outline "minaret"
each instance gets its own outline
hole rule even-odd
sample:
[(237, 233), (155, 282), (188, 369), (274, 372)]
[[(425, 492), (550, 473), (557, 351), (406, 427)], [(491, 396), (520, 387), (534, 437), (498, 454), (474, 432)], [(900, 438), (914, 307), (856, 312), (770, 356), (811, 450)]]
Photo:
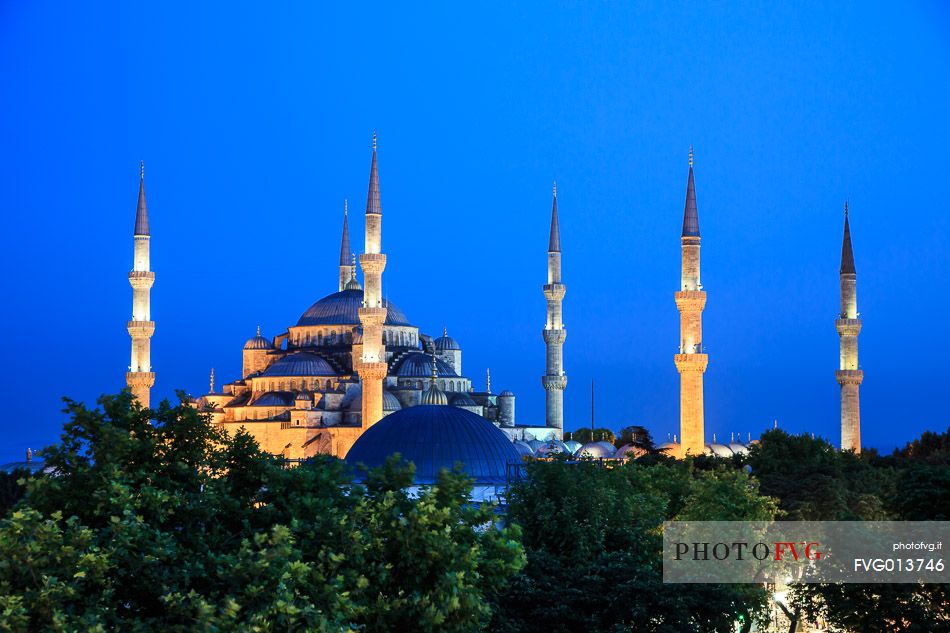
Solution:
[(702, 314), (706, 301), (706, 294), (700, 281), (700, 236), (693, 170), (693, 153), (690, 147), (688, 180), (681, 241), (682, 256), (681, 289), (675, 293), (675, 300), (680, 316), (680, 340), (679, 353), (674, 356), (676, 368), (680, 375), (680, 457), (703, 454), (705, 446), (704, 439), (704, 420), (703, 375), (708, 365), (708, 356), (703, 352), (702, 337)]
[(548, 253), (547, 282), (543, 287), (543, 292), (547, 302), (547, 317), (543, 335), (543, 339), (546, 345), (546, 371), (542, 378), (542, 384), (546, 393), (546, 426), (555, 430), (556, 439), (561, 439), (563, 431), (563, 392), (568, 381), (563, 369), (563, 345), (567, 334), (562, 321), (562, 303), (567, 288), (561, 281), (561, 251), (560, 247), (556, 182), (553, 191), (553, 200)]
[(351, 264), (350, 255), (350, 244), (348, 228), (348, 207), (346, 199), (344, 202), (344, 217), (339, 264), (339, 291), (343, 291), (349, 281), (355, 277), (355, 264)]
[(364, 429), (374, 424), (383, 417), (383, 381), (387, 374), (386, 351), (383, 339), (383, 328), (387, 311), (382, 302), (381, 277), (386, 264), (386, 255), (381, 253), (381, 226), (382, 220), (377, 165), (376, 136), (374, 131), (371, 168), (365, 219), (365, 240), (364, 253), (359, 256), (364, 279), (364, 301), (358, 312), (363, 331), (362, 354), (358, 369), (362, 384), (362, 425)]
[(151, 371), (150, 356), (150, 339), (156, 327), (150, 316), (150, 290), (155, 280), (155, 273), (150, 271), (150, 235), (144, 181), (144, 161), (140, 165), (140, 184), (136, 217), (133, 236), (134, 248), (133, 269), (128, 275), (133, 294), (132, 318), (127, 325), (131, 340), (131, 363), (126, 376), (126, 382), (133, 395), (143, 407), (150, 407), (150, 389), (155, 383), (155, 374)]
[(856, 290), (856, 277), (848, 214), (848, 206), (846, 201), (841, 263), (839, 275), (840, 283), (841, 314), (836, 321), (836, 328), (840, 338), (840, 366), (835, 375), (841, 391), (841, 449), (861, 453), (859, 387), (863, 380), (863, 371), (858, 368), (858, 335), (862, 326), (862, 321), (858, 316)]

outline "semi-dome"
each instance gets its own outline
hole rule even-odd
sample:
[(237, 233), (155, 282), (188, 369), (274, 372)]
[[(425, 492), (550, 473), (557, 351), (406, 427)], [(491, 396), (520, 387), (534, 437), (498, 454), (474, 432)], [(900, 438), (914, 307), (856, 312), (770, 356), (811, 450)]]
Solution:
[(247, 340), (244, 346), (244, 350), (268, 350), (273, 349), (271, 342), (266, 338), (259, 334)]
[(580, 443), (573, 440), (569, 440), (564, 442), (565, 446), (571, 453), (571, 454), (575, 454), (582, 446)]
[(514, 448), (523, 456), (534, 456), (534, 452), (531, 446), (526, 442), (522, 440), (517, 440), (513, 442)]
[(534, 453), (545, 443), (537, 438), (529, 440), (526, 442), (532, 450)]
[(286, 356), (266, 368), (262, 374), (267, 377), (288, 376), (335, 376), (336, 373), (327, 361), (321, 357), (311, 352), (297, 352)]
[(748, 447), (741, 443), (737, 442), (733, 442), (728, 445), (728, 447), (734, 454), (741, 455), (748, 453)]
[[(297, 326), (328, 325), (356, 325), (360, 323), (358, 312), (363, 302), (363, 291), (351, 288), (331, 294), (319, 300), (307, 309), (297, 322)], [(386, 325), (397, 326), (411, 326), (406, 317), (394, 304), (384, 300), (383, 304), (387, 309)]]
[[(399, 377), (420, 377), (431, 378), (432, 374), (432, 356), (421, 352), (410, 352), (403, 359), (395, 369), (394, 374)], [(452, 367), (440, 359), (435, 358), (437, 373), (438, 377), (458, 377)]]
[(611, 458), (614, 456), (615, 450), (612, 445), (606, 442), (590, 442), (580, 447), (576, 454), (579, 457), (586, 457), (598, 459), (605, 458)]
[(454, 396), (451, 401), (452, 406), (478, 406), (476, 402), (466, 393), (461, 393)]
[(295, 396), (292, 392), (278, 391), (263, 392), (259, 397), (252, 402), (250, 406), (293, 407), (295, 402)]
[(435, 484), (441, 470), (453, 468), (456, 462), (460, 462), (465, 473), (479, 484), (507, 484), (508, 465), (521, 463), (521, 456), (506, 435), (487, 420), (466, 410), (447, 406), (421, 405), (401, 410), (387, 416), (365, 431), (350, 449), (344, 460), (352, 465), (362, 464), (370, 468), (381, 466), (391, 454), (399, 453), (404, 460), (415, 464), (415, 483), (420, 484)]
[(707, 445), (713, 455), (727, 458), (732, 456), (733, 452), (726, 446), (722, 444), (714, 443)]
[[(353, 412), (361, 412), (361, 402), (362, 390), (360, 384), (355, 384), (344, 396), (341, 402), (341, 407)], [(390, 412), (401, 409), (401, 405), (398, 399), (390, 391), (383, 389), (383, 411)]]

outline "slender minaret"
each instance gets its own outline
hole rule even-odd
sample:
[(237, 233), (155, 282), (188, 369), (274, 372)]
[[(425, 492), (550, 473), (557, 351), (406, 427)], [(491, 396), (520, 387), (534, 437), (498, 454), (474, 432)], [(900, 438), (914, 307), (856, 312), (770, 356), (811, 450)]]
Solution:
[(858, 316), (856, 290), (856, 277), (848, 214), (848, 206), (846, 201), (842, 253), (840, 271), (840, 289), (841, 313), (836, 322), (836, 328), (840, 338), (840, 366), (835, 375), (841, 391), (841, 449), (861, 453), (859, 387), (863, 380), (863, 371), (858, 368), (858, 335), (862, 326), (862, 321)]
[(708, 357), (703, 351), (702, 336), (702, 314), (706, 301), (706, 294), (700, 281), (700, 236), (693, 170), (693, 153), (690, 147), (688, 180), (681, 241), (682, 255), (681, 289), (675, 293), (675, 300), (680, 316), (680, 342), (679, 353), (674, 356), (675, 364), (680, 376), (680, 456), (704, 454), (704, 420), (703, 375), (707, 367)]
[(362, 425), (364, 429), (374, 424), (383, 417), (383, 381), (387, 374), (386, 351), (383, 339), (383, 327), (387, 312), (382, 300), (381, 279), (386, 263), (386, 255), (381, 253), (381, 227), (382, 219), (377, 164), (376, 135), (374, 131), (371, 168), (365, 219), (365, 240), (364, 253), (360, 255), (360, 265), (363, 271), (364, 283), (364, 294), (363, 305), (358, 312), (363, 331), (362, 354), (358, 369), (362, 384)]
[(343, 291), (349, 281), (355, 277), (355, 264), (351, 264), (350, 253), (351, 255), (348, 227), (348, 205), (346, 199), (344, 202), (344, 217), (339, 264), (339, 291)]
[(563, 368), (563, 345), (567, 334), (562, 321), (562, 303), (567, 288), (561, 281), (561, 251), (560, 247), (556, 182), (554, 188), (548, 253), (547, 282), (543, 287), (543, 292), (547, 302), (547, 317), (543, 335), (543, 339), (546, 345), (546, 371), (542, 378), (542, 383), (546, 393), (546, 426), (554, 429), (556, 439), (561, 439), (563, 431), (563, 392), (568, 381)]
[(133, 238), (134, 242), (133, 270), (128, 275), (133, 294), (132, 318), (127, 325), (131, 339), (131, 363), (126, 376), (126, 382), (133, 395), (143, 407), (150, 407), (150, 390), (155, 381), (155, 374), (151, 371), (150, 356), (150, 339), (155, 329), (155, 323), (150, 320), (150, 290), (155, 280), (155, 273), (150, 271), (150, 235), (144, 181), (144, 161), (140, 165), (140, 184)]

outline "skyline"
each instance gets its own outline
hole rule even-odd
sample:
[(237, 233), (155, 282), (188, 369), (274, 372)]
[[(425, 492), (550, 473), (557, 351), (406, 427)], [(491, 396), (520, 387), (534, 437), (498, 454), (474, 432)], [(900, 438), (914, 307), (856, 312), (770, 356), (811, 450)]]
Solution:
[[(0, 12), (0, 58), (13, 79), (2, 91), (14, 114), (1, 124), (11, 143), (0, 191), (12, 211), (1, 257), (7, 271), (2, 290), (20, 309), (4, 311), (0, 326), (13, 336), (4, 377), (14, 397), (7, 410), (29, 425), (4, 423), (2, 459), (56, 440), (62, 422), (60, 394), (86, 401), (122, 387), (128, 358), (129, 269), (139, 160), (145, 161), (152, 241), (155, 401), (182, 387), (199, 396), (213, 366), (221, 383), (240, 375), (240, 347), (259, 323), (268, 338), (283, 331), (315, 300), (335, 290), (343, 200), (360, 201), (365, 190), (372, 130), (378, 129), (380, 182), (387, 225), (382, 248), (390, 257), (382, 290), (430, 335), (446, 328), (467, 350), (466, 374), (481, 388), (489, 364), (494, 382), (515, 390), (522, 421), (544, 421), (543, 285), (552, 181), (557, 179), (565, 296), (565, 431), (589, 424), (591, 378), (598, 382), (598, 426), (644, 424), (659, 442), (678, 430), (677, 315), (675, 303), (688, 147), (693, 144), (706, 291), (706, 439), (769, 429), (773, 419), (790, 432), (813, 432), (838, 444), (838, 337), (835, 331), (844, 201), (849, 200), (862, 318), (862, 444), (887, 452), (929, 429), (941, 431), (948, 418), (935, 397), (944, 382), (935, 362), (950, 346), (938, 336), (949, 299), (931, 286), (947, 272), (945, 211), (939, 158), (950, 128), (937, 113), (946, 93), (947, 12), (934, 5), (891, 15), (901, 38), (911, 25), (919, 37), (898, 52), (882, 45), (862, 53), (892, 59), (846, 78), (868, 60), (846, 55), (851, 38), (881, 36), (871, 18), (850, 22), (852, 8), (827, 8), (822, 16), (853, 27), (816, 53), (830, 68), (798, 65), (773, 47), (754, 60), (699, 37), (705, 62), (735, 68), (734, 81), (700, 97), (678, 93), (675, 80), (657, 85), (633, 78), (615, 95), (609, 82), (633, 70), (658, 72), (672, 51), (645, 45), (646, 26), (610, 30), (607, 17), (645, 17), (630, 7), (594, 10), (575, 29), (605, 33), (586, 59), (574, 48), (550, 50), (541, 24), (526, 25), (520, 57), (506, 38), (483, 72), (451, 34), (513, 30), (484, 15), (436, 34), (380, 7), (405, 32), (424, 33), (467, 61), (471, 78), (442, 75), (451, 61), (420, 57), (426, 47), (408, 37), (394, 60), (381, 55), (399, 28), (381, 32), (365, 51), (338, 58), (345, 10), (297, 25), (284, 13), (257, 27), (233, 14), (230, 26), (292, 35), (252, 49), (273, 65), (234, 45), (217, 52), (211, 42), (230, 43), (224, 25), (193, 42), (202, 55), (146, 45), (171, 25), (141, 6), (109, 19), (143, 25), (141, 57), (91, 69), (83, 63), (125, 49), (127, 33), (63, 59), (75, 35), (64, 19), (50, 26), (54, 49), (42, 52), (43, 38), (29, 46), (43, 82), (8, 63), (37, 10), (21, 5)], [(52, 98), (90, 80), (118, 100), (76, 90), (68, 121), (58, 120)], [(781, 59), (772, 72), (798, 81), (792, 88), (763, 75), (755, 87), (741, 80)], [(313, 86), (296, 82), (306, 64), (291, 51), (320, 61)], [(560, 36), (571, 36), (568, 7), (545, 22)], [(614, 51), (628, 57), (590, 77), (582, 72)], [(809, 22), (792, 42), (767, 42), (805, 55)], [(832, 79), (865, 86), (868, 99), (850, 99)], [(685, 10), (678, 5), (652, 17), (669, 30)], [(473, 93), (468, 85), (501, 78), (506, 89)], [(424, 77), (439, 77), (418, 100), (405, 98)], [(693, 64), (670, 68), (711, 89)], [(557, 99), (551, 76), (576, 88), (571, 98)], [(362, 212), (350, 214), (350, 236), (362, 236)], [(365, 87), (354, 76), (371, 67), (380, 79)], [(623, 125), (636, 112), (653, 127)], [(233, 58), (207, 84), (205, 71)], [(690, 15), (689, 25), (702, 35), (701, 16)], [(327, 37), (307, 44), (306, 27)], [(753, 105), (739, 103), (764, 86)], [(249, 68), (256, 82), (237, 82)]]

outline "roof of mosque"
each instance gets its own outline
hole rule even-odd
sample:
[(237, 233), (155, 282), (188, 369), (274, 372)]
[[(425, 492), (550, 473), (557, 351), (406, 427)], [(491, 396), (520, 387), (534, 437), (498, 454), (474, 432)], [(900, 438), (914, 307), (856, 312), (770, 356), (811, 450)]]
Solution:
[(403, 459), (415, 463), (415, 481), (418, 485), (435, 483), (441, 470), (452, 469), (456, 462), (460, 462), (465, 473), (478, 484), (503, 484), (507, 482), (507, 465), (521, 463), (521, 456), (505, 434), (484, 418), (466, 410), (447, 406), (421, 405), (400, 410), (385, 417), (363, 433), (344, 458), (351, 465), (362, 464), (371, 468), (381, 466), (390, 455), (398, 452)]
[(244, 350), (249, 350), (272, 349), (273, 347), (270, 341), (262, 336), (258, 335), (249, 339), (248, 339), (244, 346)]
[[(358, 311), (363, 301), (363, 291), (355, 289), (345, 289), (322, 298), (316, 302), (305, 311), (298, 321), (297, 326), (322, 325), (356, 325), (360, 323)], [(390, 302), (384, 300), (383, 304), (387, 309), (386, 325), (401, 326), (407, 326), (411, 325), (402, 311)]]
[(513, 442), (514, 448), (523, 456), (534, 456), (534, 451), (530, 445), (526, 442), (522, 440), (517, 440)]
[[(399, 377), (431, 377), (432, 373), (432, 357), (422, 352), (410, 352), (405, 356), (392, 373)], [(435, 359), (437, 371), (439, 377), (458, 377), (452, 367), (440, 359)]]
[(262, 372), (262, 376), (333, 376), (337, 374), (327, 361), (321, 357), (311, 352), (297, 352), (286, 356), (272, 364)]
[(555, 439), (556, 440), (551, 440), (545, 443), (536, 450), (537, 456), (548, 457), (557, 454), (571, 455), (572, 453), (564, 443)]
[(598, 441), (585, 444), (576, 451), (576, 455), (579, 457), (604, 458), (612, 458), (617, 450), (612, 445), (604, 441)]
[(460, 350), (461, 348), (456, 340), (446, 334), (442, 334), (444, 335), (434, 340), (435, 348), (440, 351), (447, 351)]
[(498, 396), (499, 397), (514, 397), (514, 393), (511, 391), (506, 389), (501, 392)]
[(294, 406), (295, 402), (295, 394), (291, 392), (281, 391), (263, 392), (250, 406)]
[(477, 406), (477, 404), (468, 394), (463, 392), (456, 395), (451, 399), (451, 404), (454, 406)]
[[(341, 402), (341, 408), (345, 408), (351, 411), (361, 412), (362, 394), (361, 384), (356, 384), (347, 391)], [(383, 389), (383, 411), (396, 411), (402, 408), (400, 401), (390, 391)]]

